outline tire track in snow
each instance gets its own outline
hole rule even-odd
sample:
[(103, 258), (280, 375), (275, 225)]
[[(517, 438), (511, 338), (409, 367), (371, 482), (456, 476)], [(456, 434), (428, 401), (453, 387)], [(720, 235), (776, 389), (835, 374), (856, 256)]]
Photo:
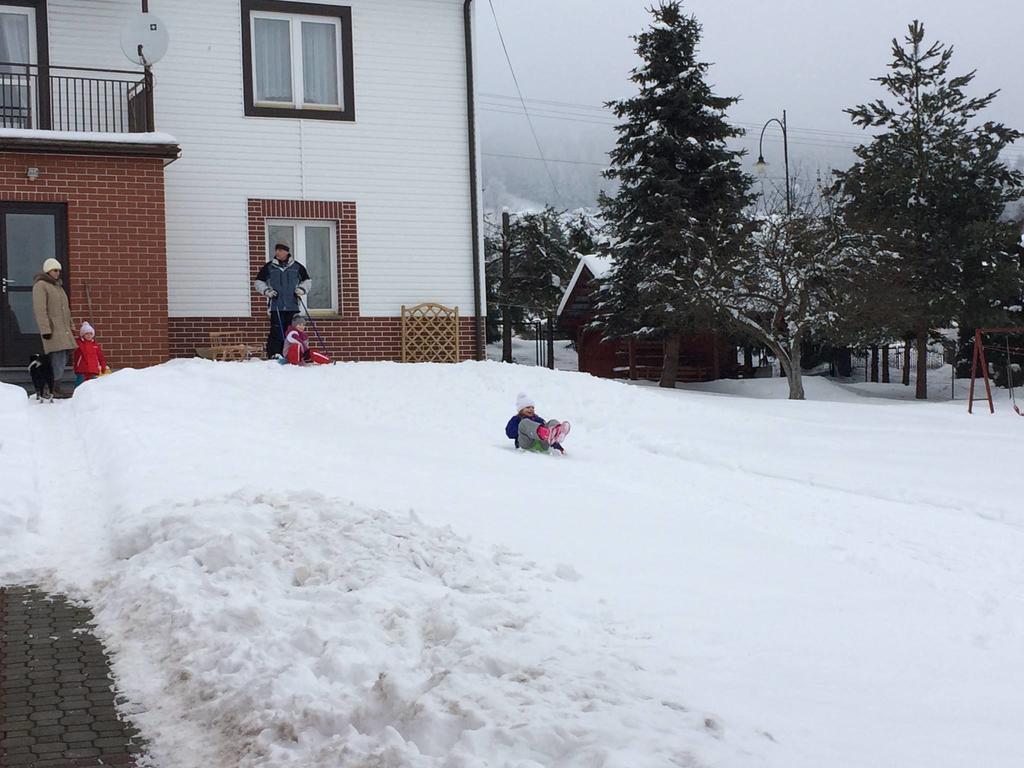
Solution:
[(639, 440), (634, 444), (638, 449), (655, 456), (669, 457), (686, 462), (724, 471), (729, 473), (755, 477), (807, 488), (824, 490), (854, 497), (918, 508), (924, 506), (945, 512), (968, 513), (986, 521), (1000, 523), (1018, 531), (1024, 531), (1024, 523), (1018, 523), (1007, 519), (1005, 510), (977, 505), (967, 508), (963, 504), (946, 502), (933, 497), (903, 498), (889, 494), (861, 490), (826, 481), (789, 476), (766, 471), (743, 464), (716, 460), (667, 445), (658, 446), (651, 443), (648, 436), (647, 440)]
[(46, 587), (74, 593), (91, 588), (89, 583), (103, 574), (103, 565), (111, 557), (105, 522), (110, 518), (105, 486), (90, 459), (88, 442), (79, 425), (73, 402), (68, 401), (32, 406), (28, 419), (33, 431), (32, 447), (35, 470), (35, 512), (33, 516), (36, 531), (48, 547), (44, 562), (54, 565), (40, 567), (40, 571), (48, 575)]
[[(30, 572), (23, 574), (23, 579), (40, 585), (47, 590), (67, 594), (70, 598), (89, 601), (97, 621), (93, 631), (105, 645), (121, 698), (116, 705), (119, 711), (138, 727), (145, 712), (119, 684), (127, 678), (155, 678), (159, 660), (151, 658), (146, 645), (140, 646), (131, 639), (132, 627), (113, 628), (103, 609), (117, 595), (119, 565), (112, 541), (116, 509), (112, 484), (124, 480), (118, 474), (101, 471), (90, 447), (90, 437), (83, 428), (79, 407), (73, 400), (31, 407), (27, 421), (33, 429), (32, 445), (36, 510), (33, 516), (37, 534), (43, 542), (49, 542), (36, 555)], [(175, 727), (182, 739), (199, 743), (203, 733), (183, 718)], [(155, 733), (143, 731), (141, 736), (149, 742), (160, 742)], [(158, 766), (155, 755), (149, 754), (147, 765)]]

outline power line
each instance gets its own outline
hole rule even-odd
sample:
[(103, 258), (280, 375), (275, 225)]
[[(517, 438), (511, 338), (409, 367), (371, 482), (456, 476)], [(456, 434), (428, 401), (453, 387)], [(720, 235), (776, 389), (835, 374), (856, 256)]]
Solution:
[[(546, 106), (532, 109), (532, 116), (547, 119), (556, 119), (587, 124), (615, 126), (619, 123), (608, 107), (564, 101), (537, 99), (525, 99), (494, 93), (482, 93), (483, 111), (507, 114), (522, 114), (513, 104), (500, 102), (517, 101)], [(853, 148), (862, 144), (865, 139), (870, 139), (872, 135), (859, 132), (789, 126), (790, 142), (807, 146)], [(1007, 147), (1002, 152), (1016, 158), (1024, 158), (1024, 148)], [(733, 121), (733, 125), (758, 131), (762, 128), (761, 124), (744, 121)], [(765, 140), (776, 143), (782, 140), (768, 133)], [(753, 140), (749, 132), (738, 140)]]
[[(492, 0), (488, 1), (503, 50), (525, 115), (535, 142), (540, 157), (544, 159), (544, 153), (520, 86), (498, 19)], [(563, 199), (549, 166), (545, 159), (544, 165), (547, 175), (557, 198)]]
[[(531, 98), (525, 100), (531, 104), (548, 105), (539, 111), (596, 119), (604, 118), (614, 123), (619, 122), (608, 107), (561, 101), (536, 99)], [(830, 129), (806, 128), (798, 126), (789, 126), (790, 132), (801, 132), (856, 139), (862, 138), (863, 134), (851, 131), (838, 131)], [(502, 101), (517, 101), (516, 97), (512, 97), (500, 94), (484, 93), (480, 96), (485, 100), (495, 100), (500, 102), (492, 106), (512, 107), (512, 105), (499, 103)], [(762, 124), (740, 121), (731, 121), (733, 125), (761, 130)], [(579, 114), (580, 111), (594, 113), (592, 114)], [(535, 115), (539, 110), (533, 109)], [(552, 109), (547, 107), (556, 107)]]
[[(548, 119), (555, 119), (601, 126), (610, 128), (614, 128), (615, 124), (610, 122), (572, 117), (567, 115), (555, 113), (539, 112), (533, 111), (532, 116), (534, 117)], [(484, 104), (483, 106), (479, 107), (480, 111), (490, 112), (498, 114), (504, 114), (521, 116), (523, 114), (520, 110), (516, 110)]]
[[(577, 103), (561, 101), (537, 99), (532, 98), (527, 100), (539, 104), (545, 104), (555, 106), (563, 106), (595, 111), (602, 112), (609, 112), (610, 110), (604, 106)], [(480, 93), (481, 97), (498, 99), (513, 100), (516, 98), (502, 94), (489, 93)]]
[[(526, 110), (526, 103), (549, 106), (533, 109), (526, 113), (528, 117), (559, 120), (601, 126), (613, 127), (619, 123), (607, 107), (561, 101), (518, 97), (492, 93), (482, 93), (480, 110), (496, 114), (523, 115)], [(799, 128), (790, 126), (790, 144), (808, 147), (851, 150), (862, 143), (865, 134), (813, 128)], [(540, 157), (505, 153), (482, 153), (486, 156), (498, 158), (557, 163), (607, 168), (610, 164), (560, 158), (549, 158), (541, 153)], [(772, 144), (781, 144), (783, 140), (780, 134), (767, 134), (764, 140)], [(738, 141), (752, 143), (760, 139), (749, 132), (742, 136), (734, 138)], [(1024, 157), (1024, 150), (1009, 148), (1003, 151), (1010, 156)], [(762, 127), (757, 124), (737, 120), (734, 125), (757, 129)]]
[[(608, 163), (599, 163), (591, 161), (587, 161), (548, 157), (544, 158), (532, 156), (506, 153), (482, 152), (482, 156), (503, 159), (509, 159), (540, 162), (562, 163), (573, 165), (593, 166), (599, 168), (606, 169), (611, 165)], [(764, 176), (759, 178), (760, 181), (775, 181), (780, 182), (784, 180), (784, 176)]]
[(531, 156), (503, 153), (483, 152), (483, 156), (499, 158), (537, 161), (580, 165), (593, 166), (603, 168), (607, 168), (609, 164), (590, 161), (572, 160), (568, 159), (535, 157)]
[[(790, 143), (801, 143), (814, 146), (837, 146), (847, 148), (857, 147), (856, 134), (846, 134), (849, 138), (842, 138), (844, 134), (814, 129), (798, 129), (790, 128)], [(583, 114), (546, 108), (541, 110), (532, 109), (530, 114), (535, 118), (550, 119), (601, 126), (614, 127), (620, 123), (612, 117), (604, 119), (597, 115)], [(498, 114), (521, 115), (522, 111), (512, 104), (497, 104), (481, 101), (481, 111)], [(755, 140), (748, 131), (744, 136), (734, 137), (739, 140)], [(769, 133), (764, 140), (773, 142), (782, 140)], [(747, 127), (754, 124), (735, 122), (736, 126)], [(811, 135), (803, 136), (799, 135), (804, 130)]]
[[(846, 142), (826, 139), (819, 137), (801, 137), (797, 136), (789, 139), (790, 144), (820, 147), (834, 147), (850, 149), (858, 145), (850, 140)], [(534, 118), (555, 120), (613, 128), (614, 124), (556, 114), (539, 113), (535, 111), (532, 114)], [(483, 106), (478, 108), (482, 112), (519, 116), (523, 114), (519, 110), (501, 109), (487, 106)], [(735, 141), (757, 141), (757, 137), (747, 135), (735, 137)], [(765, 141), (771, 143), (781, 143), (781, 137), (766, 135)]]

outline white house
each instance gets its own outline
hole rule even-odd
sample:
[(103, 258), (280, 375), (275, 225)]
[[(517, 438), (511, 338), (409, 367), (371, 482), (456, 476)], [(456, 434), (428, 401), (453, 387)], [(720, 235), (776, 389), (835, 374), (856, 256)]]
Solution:
[[(0, 366), (17, 366), (38, 337), (26, 307), (31, 274), (51, 254), (64, 262), (74, 316), (94, 322), (115, 366), (148, 364), (191, 353), (214, 331), (239, 331), (255, 344), (267, 333), (266, 301), (252, 290), (252, 279), (276, 242), (287, 242), (314, 279), (309, 306), (331, 352), (342, 359), (392, 359), (398, 356), (401, 306), (431, 301), (460, 308), (462, 358), (479, 356), (482, 317), (478, 184), (473, 108), (471, 0), (148, 0), (0, 0), (0, 266), (4, 278), (0, 322)], [(122, 52), (122, 32), (143, 9), (169, 32), (168, 52), (146, 73)]]

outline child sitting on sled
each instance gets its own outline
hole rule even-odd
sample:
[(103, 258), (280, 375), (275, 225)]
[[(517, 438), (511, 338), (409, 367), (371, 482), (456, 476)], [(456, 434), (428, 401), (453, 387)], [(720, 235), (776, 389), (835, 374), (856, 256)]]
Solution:
[(534, 400), (525, 394), (520, 394), (516, 401), (517, 414), (511, 418), (506, 427), (506, 436), (515, 442), (516, 447), (535, 452), (547, 452), (552, 449), (565, 453), (560, 441), (569, 433), (569, 423), (555, 420), (546, 421), (536, 414)]
[(77, 346), (73, 358), (73, 369), (76, 375), (76, 386), (84, 382), (110, 372), (101, 347), (95, 339), (95, 328), (87, 321), (83, 321), (79, 330), (79, 337), (76, 341)]
[(285, 335), (283, 351), (284, 355), (283, 361), (294, 365), (313, 364), (325, 364), (331, 362), (327, 356), (310, 348), (308, 334), (306, 330), (307, 319), (298, 314), (292, 321)]

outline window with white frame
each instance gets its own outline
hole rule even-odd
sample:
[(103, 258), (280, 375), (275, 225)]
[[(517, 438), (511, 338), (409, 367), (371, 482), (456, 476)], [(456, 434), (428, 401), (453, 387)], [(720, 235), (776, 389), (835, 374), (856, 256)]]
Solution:
[(338, 314), (338, 295), (337, 223), (333, 221), (271, 219), (266, 222), (267, 261), (271, 259), (277, 244), (287, 245), (296, 261), (304, 265), (309, 273), (312, 284), (310, 294), (303, 299), (311, 312), (326, 314)]
[(264, 0), (243, 0), (242, 9), (245, 100), (246, 115), (296, 117), (354, 120), (351, 28), (351, 10), (345, 6)]

